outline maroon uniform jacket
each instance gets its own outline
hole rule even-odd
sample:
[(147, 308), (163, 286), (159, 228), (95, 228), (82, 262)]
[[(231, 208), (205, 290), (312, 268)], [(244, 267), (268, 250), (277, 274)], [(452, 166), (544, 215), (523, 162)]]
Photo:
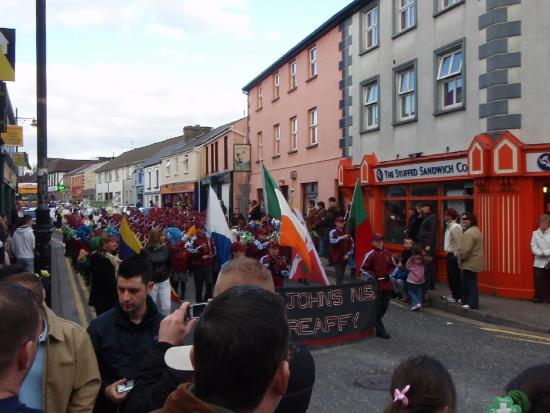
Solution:
[(265, 255), (260, 259), (260, 263), (265, 267), (271, 272), (275, 288), (284, 287), (284, 275), (288, 273), (288, 266), (283, 256), (277, 256)]
[(270, 242), (271, 241), (267, 240), (263, 242), (257, 239), (255, 239), (248, 247), (246, 254), (246, 256), (253, 258), (258, 260), (268, 253), (268, 247)]
[(361, 267), (361, 270), (366, 272), (378, 280), (380, 292), (387, 292), (392, 290), (392, 285), (389, 276), (395, 268), (395, 264), (393, 262), (391, 253), (386, 250), (379, 250), (373, 249), (366, 254)]
[[(344, 256), (348, 255), (349, 260), (349, 255), (353, 253), (354, 243), (352, 237), (345, 231), (341, 231), (337, 229), (332, 229), (329, 234), (329, 238), (330, 246), (329, 251), (332, 263), (347, 263), (347, 259), (344, 259)], [(348, 237), (344, 236), (348, 234)]]
[[(216, 251), (214, 243), (211, 238), (206, 236), (199, 237), (197, 236), (191, 239), (188, 249), (191, 254), (191, 264), (194, 266), (203, 266), (212, 265), (215, 259)], [(209, 258), (202, 258), (206, 255), (213, 256)]]

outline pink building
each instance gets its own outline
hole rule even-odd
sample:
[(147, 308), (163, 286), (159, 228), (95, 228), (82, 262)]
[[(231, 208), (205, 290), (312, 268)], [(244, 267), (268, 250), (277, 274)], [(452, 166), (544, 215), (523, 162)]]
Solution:
[(342, 109), (344, 66), (340, 45), (342, 38), (341, 24), (354, 12), (358, 2), (354, 2), (326, 22), (245, 86), (243, 90), (248, 96), (249, 123), (248, 136), (251, 145), (252, 159), (250, 182), (250, 199), (262, 200), (262, 182), (260, 164), (262, 160), (288, 199), (292, 194), (294, 205), (305, 211), (308, 199), (327, 201), (330, 196), (339, 197), (338, 186), (338, 164), (344, 154), (340, 145), (345, 126), (342, 120), (345, 116)]

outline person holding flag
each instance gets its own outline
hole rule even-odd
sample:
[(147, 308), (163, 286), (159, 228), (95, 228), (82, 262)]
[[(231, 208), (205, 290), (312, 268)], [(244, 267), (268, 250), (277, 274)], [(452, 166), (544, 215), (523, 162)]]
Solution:
[(335, 268), (336, 284), (338, 285), (343, 283), (343, 281), (347, 264), (350, 257), (353, 253), (354, 245), (353, 239), (349, 233), (345, 229), (345, 219), (342, 217), (336, 217), (335, 222), (336, 228), (330, 231), (329, 236), (329, 241), (330, 245), (329, 250), (331, 261)]

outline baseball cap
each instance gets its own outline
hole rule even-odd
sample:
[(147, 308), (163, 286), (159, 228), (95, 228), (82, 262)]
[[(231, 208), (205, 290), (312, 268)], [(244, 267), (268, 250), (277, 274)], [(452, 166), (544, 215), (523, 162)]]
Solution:
[(170, 348), (166, 351), (164, 359), (167, 366), (173, 369), (183, 371), (194, 371), (190, 356), (192, 345), (188, 345), (186, 346), (178, 346)]
[(344, 223), (345, 221), (344, 217), (337, 217), (335, 220), (336, 223)]
[(379, 233), (375, 233), (372, 238), (373, 241), (382, 241), (384, 240), (384, 236), (383, 235)]

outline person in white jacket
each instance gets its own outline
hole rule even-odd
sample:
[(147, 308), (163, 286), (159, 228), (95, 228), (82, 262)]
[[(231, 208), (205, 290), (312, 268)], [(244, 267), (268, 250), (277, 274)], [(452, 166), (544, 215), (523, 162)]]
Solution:
[(543, 289), (544, 281), (544, 277), (547, 277), (549, 273), (545, 268), (550, 260), (550, 216), (543, 214), (539, 219), (539, 228), (533, 232), (531, 243), (531, 249), (534, 256), (535, 289), (535, 296), (533, 302), (538, 303), (542, 302), (544, 294)]
[(26, 271), (34, 273), (34, 260), (35, 238), (32, 228), (32, 217), (27, 215), (23, 217), (23, 224), (18, 228), (15, 231), (12, 238), (12, 243), (13, 253), (16, 258), (16, 262), (24, 267)]

